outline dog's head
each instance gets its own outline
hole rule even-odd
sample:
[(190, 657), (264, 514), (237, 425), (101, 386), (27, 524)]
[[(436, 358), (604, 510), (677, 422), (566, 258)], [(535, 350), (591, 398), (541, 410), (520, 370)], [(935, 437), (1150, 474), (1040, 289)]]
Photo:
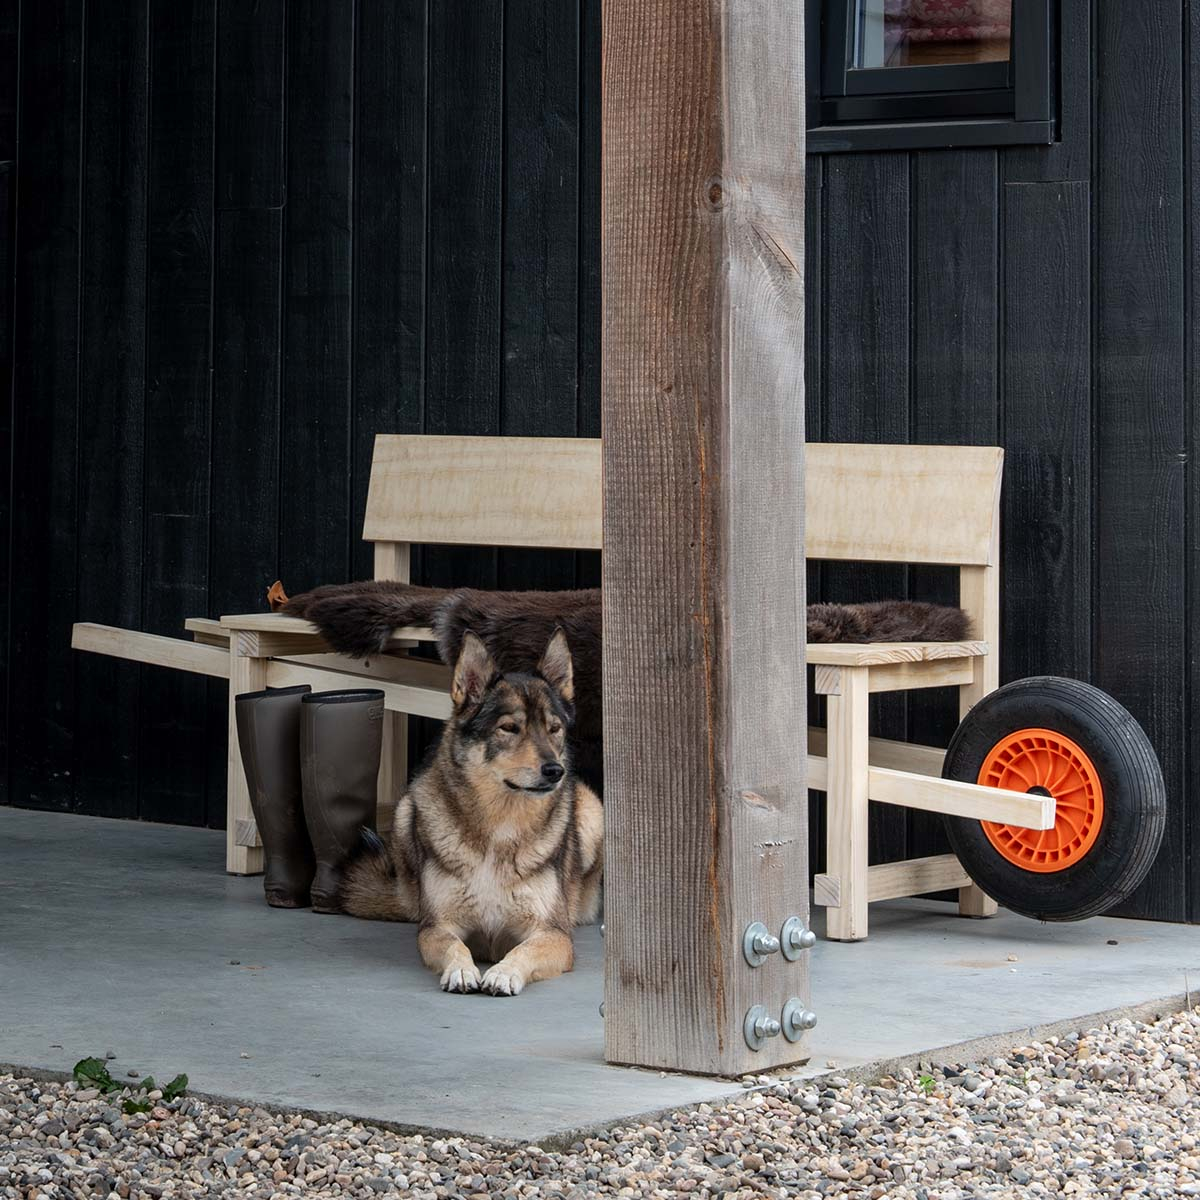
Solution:
[(452, 678), (451, 696), (454, 707), (454, 758), (476, 784), (499, 786), (515, 794), (548, 794), (558, 789), (569, 769), (565, 734), (573, 716), (573, 672), (571, 655), (563, 630), (555, 631), (534, 673), (499, 673), (484, 643), (473, 633), (466, 632)]

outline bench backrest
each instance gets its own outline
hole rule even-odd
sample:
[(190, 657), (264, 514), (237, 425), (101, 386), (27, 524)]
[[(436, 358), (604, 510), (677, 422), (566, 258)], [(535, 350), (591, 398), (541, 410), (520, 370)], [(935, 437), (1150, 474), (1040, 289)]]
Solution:
[[(363, 537), (375, 543), (414, 543), (600, 549), (601, 543), (602, 476), (599, 439), (380, 435), (376, 439)], [(809, 443), (806, 466), (806, 554), (813, 559), (992, 566), (996, 561), (1002, 450), (990, 447), (907, 446)]]

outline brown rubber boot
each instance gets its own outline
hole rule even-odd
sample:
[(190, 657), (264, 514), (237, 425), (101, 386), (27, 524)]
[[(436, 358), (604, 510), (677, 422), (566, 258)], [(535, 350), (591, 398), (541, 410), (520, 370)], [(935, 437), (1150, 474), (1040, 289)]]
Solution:
[(263, 847), (265, 860), (264, 891), (269, 906), (291, 908), (307, 906), (316, 863), (306, 824), (302, 798), (299, 748), (302, 700), (312, 689), (307, 685), (242, 694), (234, 698), (240, 753), (249, 788), (251, 805)]
[(384, 706), (384, 693), (375, 689), (316, 692), (303, 697), (301, 719), (301, 765), (304, 812), (316, 859), (316, 875), (311, 888), (312, 908), (318, 912), (341, 912), (338, 897), (341, 867), (346, 857), (359, 845), (363, 828), (375, 832), (378, 775), (381, 755)]

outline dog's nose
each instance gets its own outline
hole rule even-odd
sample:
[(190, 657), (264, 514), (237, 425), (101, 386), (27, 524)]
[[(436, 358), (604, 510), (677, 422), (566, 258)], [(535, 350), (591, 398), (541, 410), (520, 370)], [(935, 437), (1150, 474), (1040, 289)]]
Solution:
[(552, 782), (557, 782), (562, 778), (565, 772), (563, 766), (556, 762), (546, 762), (541, 767), (541, 773), (544, 778)]

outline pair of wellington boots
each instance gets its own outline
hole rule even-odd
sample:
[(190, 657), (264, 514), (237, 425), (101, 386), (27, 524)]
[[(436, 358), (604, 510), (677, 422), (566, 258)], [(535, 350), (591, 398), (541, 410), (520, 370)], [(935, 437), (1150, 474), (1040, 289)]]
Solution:
[(264, 889), (268, 905), (285, 908), (310, 907), (319, 912), (340, 912), (338, 895), (342, 863), (361, 840), (362, 829), (375, 830), (377, 783), (381, 752), (384, 705), (383, 692), (374, 689), (316, 692), (306, 685), (242, 694), (234, 699), (240, 751), (265, 860)]

